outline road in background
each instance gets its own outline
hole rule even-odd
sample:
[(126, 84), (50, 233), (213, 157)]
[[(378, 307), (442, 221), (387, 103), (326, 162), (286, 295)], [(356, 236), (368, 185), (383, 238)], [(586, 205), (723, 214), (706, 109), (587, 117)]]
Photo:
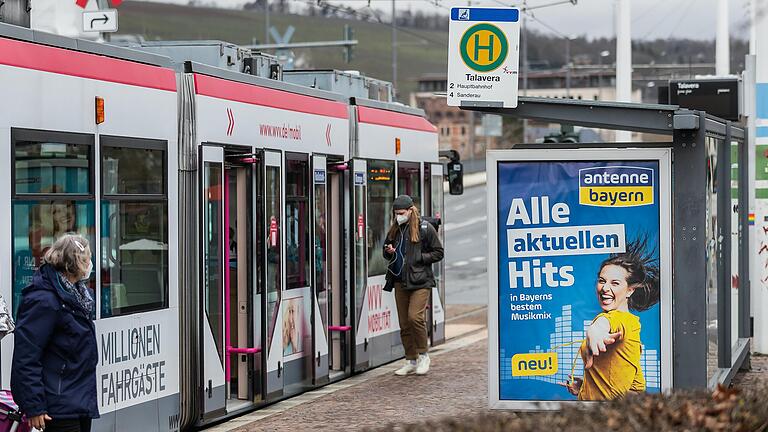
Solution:
[(466, 188), (463, 195), (455, 196), (447, 194), (445, 199), (447, 222), (444, 227), (445, 231), (446, 299), (446, 304), (487, 304), (487, 224), (486, 187), (483, 185)]

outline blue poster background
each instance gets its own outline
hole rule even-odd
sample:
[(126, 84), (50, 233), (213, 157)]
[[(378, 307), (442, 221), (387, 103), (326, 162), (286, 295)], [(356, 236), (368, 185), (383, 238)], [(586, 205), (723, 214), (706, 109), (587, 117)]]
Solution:
[[(572, 371), (578, 378), (584, 375), (584, 366), (578, 351), (586, 327), (601, 311), (596, 286), (599, 265), (610, 255), (605, 253), (583, 255), (518, 257), (508, 254), (508, 229), (574, 227), (590, 225), (623, 224), (627, 244), (639, 236), (647, 236), (649, 245), (658, 260), (659, 240), (659, 163), (655, 161), (602, 161), (597, 162), (545, 161), (541, 162), (498, 162), (498, 272), (499, 396), (500, 400), (576, 400), (561, 383), (565, 383)], [(650, 168), (653, 173), (653, 204), (628, 207), (590, 206), (579, 204), (579, 169), (617, 166)], [(658, 303), (646, 311), (633, 313), (641, 320), (641, 340), (643, 347), (641, 361), (647, 392), (659, 392), (661, 385), (660, 309)], [(571, 266), (574, 283), (570, 286), (549, 287), (542, 276), (542, 287), (510, 287), (510, 262), (515, 262), (519, 269), (525, 260), (531, 265), (536, 258), (542, 266), (549, 261), (554, 267)], [(550, 207), (558, 203), (566, 203), (570, 209), (569, 221), (565, 223), (543, 223), (524, 225), (518, 221), (514, 226), (506, 226), (513, 199), (522, 198), (531, 213), (531, 197), (548, 196)], [(558, 352), (559, 371), (555, 374), (547, 376), (512, 377), (512, 358), (516, 353)], [(527, 303), (541, 305), (536, 314), (550, 314), (548, 318), (520, 320), (512, 318), (513, 303), (517, 306)], [(512, 301), (511, 295), (528, 294), (551, 294), (551, 299), (536, 302)], [(661, 286), (662, 292), (670, 287)]]

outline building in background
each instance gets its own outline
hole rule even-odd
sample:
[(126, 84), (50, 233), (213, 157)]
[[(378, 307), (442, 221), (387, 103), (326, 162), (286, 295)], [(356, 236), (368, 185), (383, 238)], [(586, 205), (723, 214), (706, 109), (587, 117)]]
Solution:
[(503, 130), (503, 124), (502, 117), (497, 115), (485, 115), (468, 111), (464, 111), (456, 107), (448, 106), (445, 95), (447, 84), (446, 74), (435, 74), (425, 75), (418, 79), (417, 91), (410, 95), (410, 105), (424, 110), (430, 122), (438, 128), (439, 136), (439, 145), (441, 150), (454, 150), (458, 151), (463, 161), (467, 161), (466, 170), (473, 171), (474, 167), (472, 160), (478, 160), (481, 165), (485, 159), (485, 153), (487, 149), (503, 148), (502, 140)]
[[(424, 109), (430, 121), (438, 127), (441, 149), (453, 149), (460, 153), (462, 160), (484, 159), (485, 149), (506, 148), (520, 142), (542, 142), (546, 136), (560, 131), (560, 125), (527, 120), (524, 131), (510, 131), (507, 119), (492, 115), (483, 115), (447, 106), (446, 97), (447, 80), (445, 74), (431, 74), (419, 77), (417, 91), (411, 94), (410, 104)], [(615, 67), (611, 65), (575, 65), (569, 72), (566, 68), (554, 69), (530, 69), (527, 80), (528, 88), (518, 91), (521, 96), (611, 101), (615, 99)], [(645, 64), (633, 66), (633, 79), (632, 102), (659, 103), (659, 87), (666, 86), (669, 80), (692, 78), (715, 73), (715, 65), (707, 63), (686, 64)], [(608, 142), (615, 140), (615, 132), (611, 130), (588, 130), (576, 128), (575, 132), (586, 142), (603, 141)], [(651, 141), (665, 139), (647, 134), (634, 133), (633, 138)]]

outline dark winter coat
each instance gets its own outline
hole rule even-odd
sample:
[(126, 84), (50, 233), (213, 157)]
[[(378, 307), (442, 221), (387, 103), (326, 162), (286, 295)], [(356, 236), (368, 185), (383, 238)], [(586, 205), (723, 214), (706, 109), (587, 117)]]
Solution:
[(11, 387), (14, 400), (28, 417), (46, 413), (54, 419), (99, 418), (95, 370), (98, 360), (98, 354), (94, 323), (77, 302), (74, 296), (63, 289), (56, 270), (50, 265), (44, 264), (34, 276), (32, 284), (25, 288), (17, 316), (17, 327), (15, 331), (11, 379)]
[[(410, 241), (410, 228), (406, 227), (403, 237), (405, 244), (405, 260), (399, 281), (405, 290), (412, 290), (436, 287), (432, 264), (441, 261), (444, 255), (444, 250), (434, 227), (430, 223), (420, 222), (420, 241), (415, 243)], [(385, 242), (383, 253), (383, 257), (390, 262), (386, 276), (385, 290), (391, 290), (394, 285), (395, 279), (393, 268), (395, 255), (386, 252), (386, 244), (391, 244), (397, 249), (401, 237), (397, 235), (394, 239), (388, 237)]]

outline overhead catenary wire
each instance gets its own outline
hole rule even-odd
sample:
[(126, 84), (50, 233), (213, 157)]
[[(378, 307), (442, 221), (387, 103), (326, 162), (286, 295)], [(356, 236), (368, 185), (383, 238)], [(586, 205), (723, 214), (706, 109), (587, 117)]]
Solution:
[[(320, 4), (324, 5), (330, 9), (359, 19), (363, 21), (369, 22), (385, 26), (392, 27), (393, 23), (382, 20), (378, 13), (374, 9), (370, 8), (370, 10), (375, 20), (371, 20), (369, 16), (360, 13), (354, 10), (350, 10), (342, 6), (341, 6), (324, 1)], [(428, 37), (412, 31), (406, 30), (399, 26), (398, 27), (398, 32), (403, 33), (430, 43), (441, 46), (446, 47), (448, 46), (447, 41), (442, 41)], [(312, 0), (305, 0), (305, 3), (309, 4), (316, 5), (316, 2)]]

